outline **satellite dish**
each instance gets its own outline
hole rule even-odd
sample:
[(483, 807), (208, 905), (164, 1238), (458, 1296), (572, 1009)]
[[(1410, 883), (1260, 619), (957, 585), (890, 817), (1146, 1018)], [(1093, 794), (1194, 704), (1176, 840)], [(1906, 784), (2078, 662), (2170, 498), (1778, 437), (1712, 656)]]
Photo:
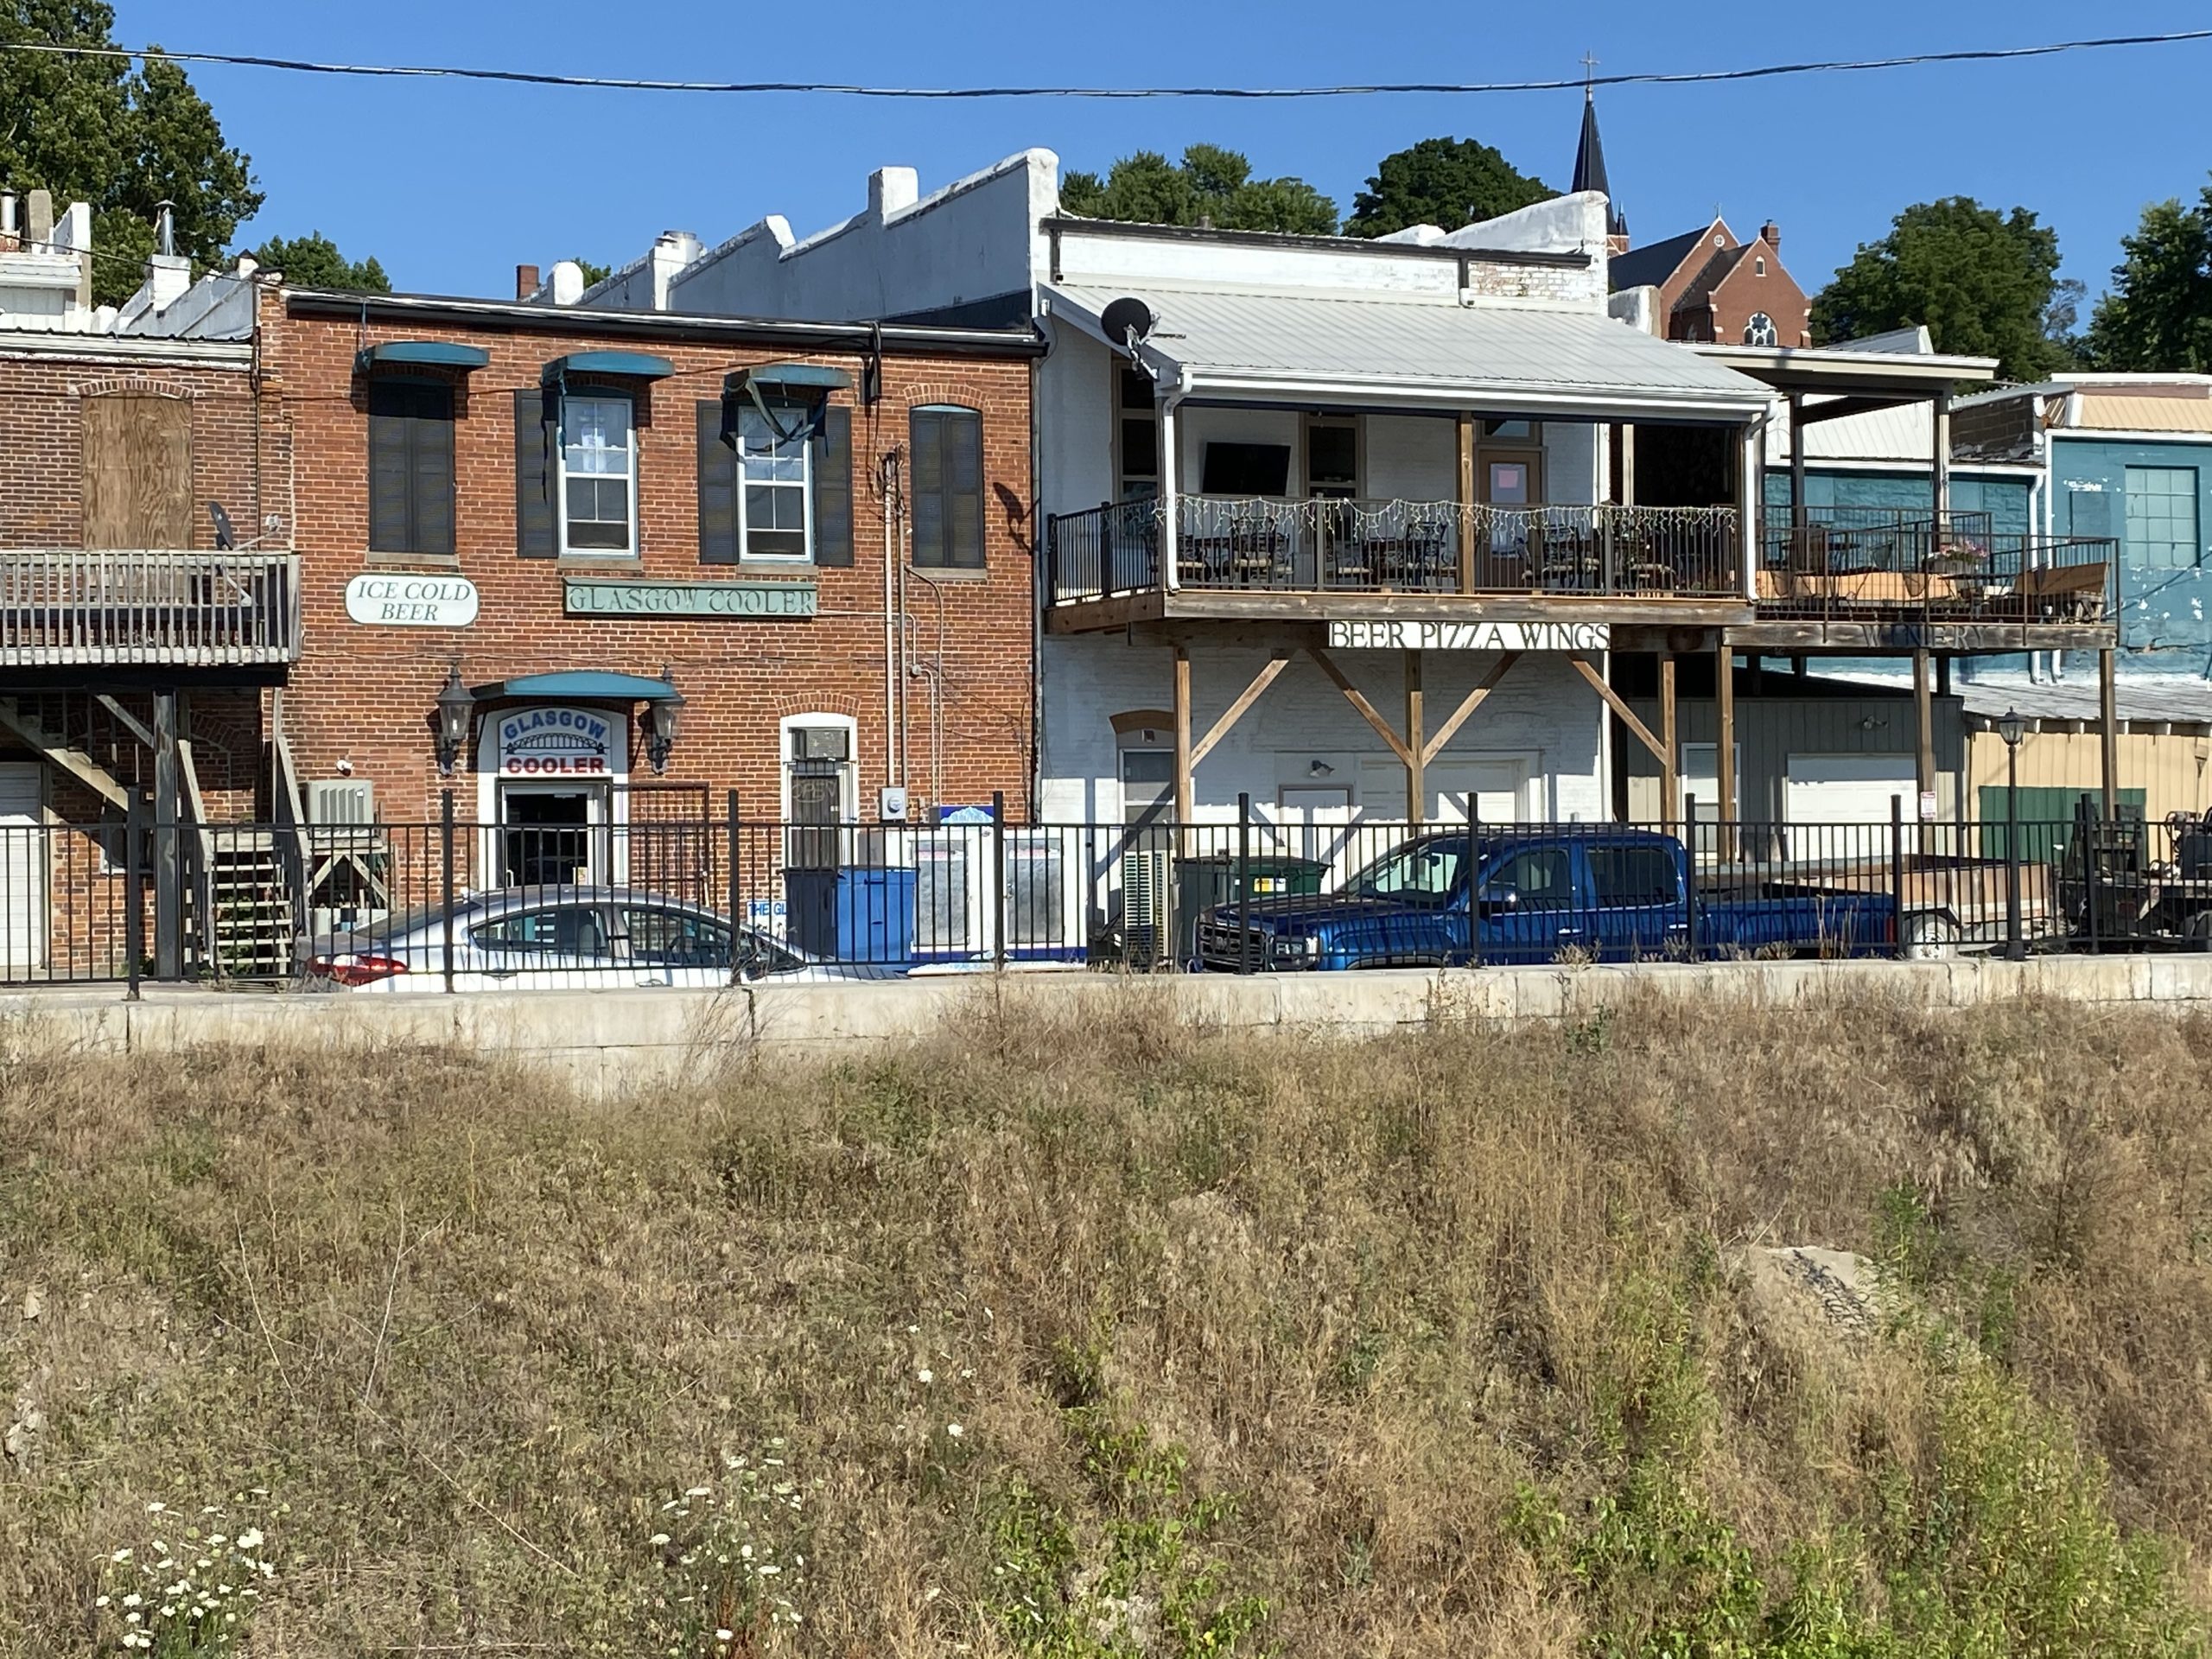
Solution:
[(1109, 341), (1118, 346), (1132, 350), (1149, 335), (1157, 324), (1157, 318), (1148, 305), (1140, 298), (1126, 296), (1109, 302), (1102, 315), (1102, 326)]
[(213, 528), (217, 550), (232, 550), (237, 546), (232, 521), (224, 506), (219, 502), (210, 501), (207, 505)]

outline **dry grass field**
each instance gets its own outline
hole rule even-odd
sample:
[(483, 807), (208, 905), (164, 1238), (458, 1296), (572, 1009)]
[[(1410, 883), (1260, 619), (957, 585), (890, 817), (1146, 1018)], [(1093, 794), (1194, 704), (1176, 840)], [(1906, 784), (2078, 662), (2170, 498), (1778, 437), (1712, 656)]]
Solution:
[[(1116, 1029), (1071, 1029), (1039, 1004), (975, 1015), (938, 1041), (827, 1068), (736, 1063), (721, 1082), (608, 1104), (463, 1052), (237, 1052), (137, 1064), (29, 1050), (0, 1067), (0, 1651), (74, 1653), (990, 1656), (1897, 1656), (2204, 1654), (2212, 1553), (2212, 1024), (2056, 1007), (1932, 1017), (1870, 1003), (1793, 1016), (1652, 1006), (1546, 1029), (1453, 1026), (1365, 1043), (1228, 1037), (1173, 1023), (1139, 991)], [(1852, 1253), (1832, 1276), (1778, 1253), (1793, 1245)]]

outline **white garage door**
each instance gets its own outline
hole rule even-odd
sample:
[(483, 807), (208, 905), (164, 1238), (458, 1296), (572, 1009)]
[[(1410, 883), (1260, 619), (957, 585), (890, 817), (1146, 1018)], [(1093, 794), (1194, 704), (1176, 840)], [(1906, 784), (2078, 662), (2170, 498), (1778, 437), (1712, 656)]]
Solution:
[[(1530, 800), (1531, 762), (1517, 756), (1440, 759), (1424, 769), (1424, 781), (1428, 795), (1426, 821), (1432, 823), (1460, 823), (1466, 821), (1468, 793), (1473, 791), (1482, 823), (1502, 824), (1527, 821), (1532, 817)], [(1360, 767), (1360, 799), (1369, 817), (1397, 822), (1406, 817), (1406, 774), (1402, 764), (1391, 758), (1363, 757)]]
[(34, 763), (0, 763), (0, 977), (15, 977), (45, 963), (48, 929), (48, 852), (42, 819), (42, 767)]
[(1857, 753), (1853, 754), (1793, 754), (1788, 758), (1783, 802), (1784, 820), (1793, 823), (1890, 824), (1893, 798), (1902, 798), (1904, 817), (1909, 823), (1916, 820), (1918, 795), (1915, 761), (1910, 755)]

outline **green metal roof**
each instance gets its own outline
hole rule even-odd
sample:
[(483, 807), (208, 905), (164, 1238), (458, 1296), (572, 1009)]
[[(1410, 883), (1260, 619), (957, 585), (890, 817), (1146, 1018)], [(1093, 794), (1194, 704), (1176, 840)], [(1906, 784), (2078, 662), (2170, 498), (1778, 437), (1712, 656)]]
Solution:
[(849, 390), (854, 383), (849, 371), (828, 365), (782, 362), (743, 368), (725, 377), (725, 390), (737, 392), (754, 385), (768, 391), (787, 388), (809, 391)]
[(619, 351), (591, 351), (568, 354), (545, 364), (542, 377), (550, 382), (573, 376), (591, 375), (622, 376), (649, 379), (670, 378), (676, 372), (668, 359), (646, 353)]
[(486, 349), (442, 341), (425, 340), (395, 340), (365, 347), (356, 353), (356, 370), (365, 372), (377, 366), (413, 365), (473, 370), (487, 365), (490, 353)]
[(664, 679), (603, 671), (567, 671), (525, 676), (471, 688), (471, 696), (477, 702), (511, 700), (656, 702), (679, 701), (681, 696), (674, 684)]

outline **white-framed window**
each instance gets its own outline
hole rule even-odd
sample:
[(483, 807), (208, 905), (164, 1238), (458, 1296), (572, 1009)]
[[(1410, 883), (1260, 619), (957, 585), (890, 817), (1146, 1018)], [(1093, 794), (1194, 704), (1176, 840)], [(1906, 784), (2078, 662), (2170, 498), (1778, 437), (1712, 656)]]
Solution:
[(857, 815), (856, 721), (849, 715), (819, 713), (784, 716), (779, 725), (782, 815), (787, 825), (785, 861), (789, 867), (806, 868), (830, 868), (838, 864), (843, 827), (854, 822)]
[(1758, 347), (1771, 347), (1778, 345), (1778, 330), (1770, 315), (1762, 311), (1753, 313), (1747, 321), (1744, 332), (1744, 344)]
[(638, 548), (636, 535), (636, 448), (632, 399), (619, 393), (587, 392), (566, 394), (561, 400), (560, 468), (560, 546), (562, 552), (594, 556), (635, 556)]
[(806, 408), (785, 404), (770, 404), (766, 417), (758, 407), (744, 406), (739, 415), (737, 514), (740, 552), (742, 560), (802, 563), (812, 557), (813, 531), (811, 419)]
[(1160, 428), (1153, 379), (1141, 367), (1120, 357), (1113, 360), (1116, 408), (1116, 441), (1117, 499), (1124, 500), (1158, 494), (1160, 474)]

